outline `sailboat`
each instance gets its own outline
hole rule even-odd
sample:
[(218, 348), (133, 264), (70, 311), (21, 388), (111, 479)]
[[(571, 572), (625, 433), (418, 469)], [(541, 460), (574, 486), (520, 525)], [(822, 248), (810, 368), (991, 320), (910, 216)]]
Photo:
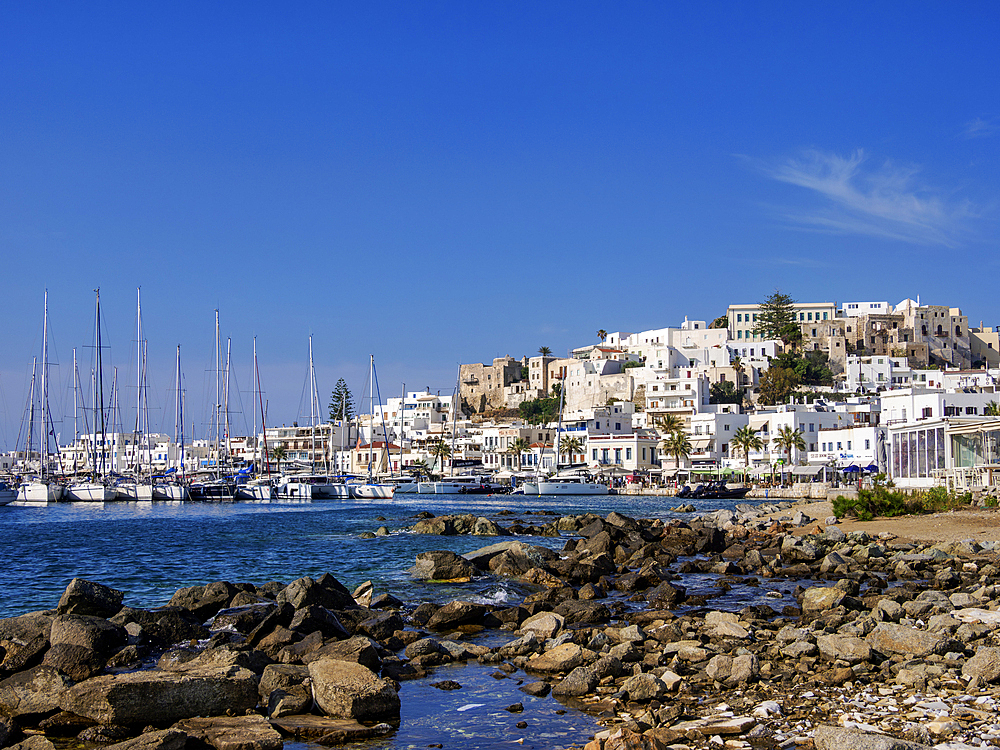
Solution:
[[(141, 502), (151, 502), (153, 498), (152, 470), (150, 466), (152, 447), (149, 443), (148, 406), (146, 399), (146, 343), (143, 339), (142, 328), (140, 289), (137, 289), (137, 379), (136, 422), (133, 434), (134, 464), (132, 477), (118, 484), (118, 490), (126, 499)], [(145, 474), (143, 474), (142, 460), (145, 453), (147, 463)]]
[(564, 381), (560, 389), (559, 417), (557, 423), (555, 445), (555, 455), (556, 473), (552, 476), (541, 479), (537, 482), (537, 495), (608, 495), (610, 491), (608, 484), (590, 481), (586, 473), (578, 471), (568, 471), (562, 472), (558, 471), (559, 464), (562, 417), (566, 385)]
[(92, 502), (101, 503), (113, 500), (117, 497), (117, 491), (107, 483), (107, 460), (109, 452), (109, 444), (105, 419), (103, 389), (102, 354), (100, 307), (100, 290), (96, 289), (95, 333), (96, 359), (93, 400), (93, 408), (95, 417), (92, 447), (91, 477), (82, 481), (72, 482), (65, 487), (65, 500), (69, 502)]
[(187, 499), (188, 492), (183, 480), (184, 462), (183, 401), (181, 370), (181, 348), (178, 344), (176, 353), (175, 402), (175, 428), (174, 441), (178, 451), (177, 465), (173, 467), (157, 482), (153, 486), (153, 495), (155, 499), (177, 502)]
[[(262, 443), (260, 453), (261, 461), (265, 468), (266, 476), (260, 476), (258, 462), (258, 475), (242, 484), (238, 484), (235, 489), (237, 499), (263, 503), (270, 502), (275, 496), (275, 490), (271, 476), (267, 453), (266, 432), (266, 421), (260, 384), (259, 372), (256, 348), (256, 337), (253, 341), (253, 351), (254, 371), (253, 375), (255, 391), (254, 410), (256, 411), (258, 400), (260, 404), (262, 433)], [(254, 418), (254, 430), (256, 426)]]
[[(370, 358), (371, 368), (370, 411), (372, 420), (368, 459), (368, 473), (367, 482), (349, 485), (352, 497), (360, 499), (392, 499), (395, 492), (395, 485), (386, 483), (379, 483), (375, 481), (373, 474), (376, 446), (374, 424), (374, 404), (377, 388), (377, 383), (373, 354)], [(388, 440), (383, 429), (383, 434), (385, 438), (384, 445), (387, 457), (389, 446)]]
[[(213, 429), (215, 437), (216, 476), (193, 482), (189, 486), (190, 499), (214, 502), (230, 502), (235, 499), (232, 486), (225, 477), (229, 454), (228, 413), (228, 390), (223, 390), (220, 329), (219, 324), (219, 311), (215, 310), (216, 347), (216, 368), (215, 373), (216, 399), (213, 411)], [(225, 386), (228, 388), (228, 379)]]
[[(38, 440), (39, 472), (37, 476), (21, 484), (19, 488), (15, 505), (44, 506), (62, 499), (63, 487), (53, 481), (49, 474), (49, 439), (53, 434), (53, 429), (49, 422), (48, 387), (48, 309), (46, 289), (44, 300), (42, 360), (39, 407), (40, 416)], [(33, 366), (29, 412), (29, 431), (25, 461), (30, 457), (35, 415), (35, 366)]]

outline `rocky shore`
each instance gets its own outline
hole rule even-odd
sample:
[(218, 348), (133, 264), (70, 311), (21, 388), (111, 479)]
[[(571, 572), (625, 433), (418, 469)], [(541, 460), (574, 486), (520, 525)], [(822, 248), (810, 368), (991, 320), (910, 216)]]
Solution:
[[(620, 514), (557, 516), (527, 513), (510, 520), (423, 514), (411, 531), (434, 536), (472, 533), (496, 542), (464, 555), (431, 549), (416, 556), (411, 576), (458, 585), (488, 576), (520, 582), (531, 591), (520, 603), (493, 606), (461, 599), (442, 604), (403, 602), (366, 584), (351, 592), (332, 576), (256, 584), (221, 582), (178, 590), (166, 607), (144, 610), (124, 606), (122, 591), (74, 578), (55, 608), (0, 620), (0, 746), (45, 749), (72, 737), (92, 748), (278, 748), (291, 739), (330, 746), (390, 734), (398, 725), (406, 681), (429, 676), (440, 665), (473, 661), (495, 668), (495, 678), (516, 680), (526, 696), (551, 696), (597, 717), (606, 730), (578, 742), (591, 750), (630, 748), (979, 748), (1000, 744), (1000, 591), (996, 584), (1000, 563), (990, 544), (906, 542), (887, 534), (845, 533), (830, 519), (818, 521), (785, 504), (717, 512), (685, 522), (634, 519)], [(685, 590), (684, 574), (711, 575), (720, 596), (732, 585), (758, 586), (768, 579), (786, 581), (796, 604), (766, 600), (729, 613), (713, 605), (714, 594)], [(532, 736), (531, 700), (509, 706), (513, 726)], [(521, 535), (565, 538), (560, 551), (519, 540)], [(472, 636), (484, 630), (509, 634), (488, 647)], [(460, 682), (441, 680), (435, 687), (461, 690)]]

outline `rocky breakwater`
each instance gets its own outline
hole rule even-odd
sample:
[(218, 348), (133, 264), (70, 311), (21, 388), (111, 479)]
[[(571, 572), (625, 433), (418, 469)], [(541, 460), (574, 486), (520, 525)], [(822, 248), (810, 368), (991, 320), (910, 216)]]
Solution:
[[(1000, 747), (1000, 590), (996, 583), (1000, 562), (993, 552), (974, 543), (918, 544), (842, 531), (795, 513), (776, 523), (757, 509), (746, 506), (685, 522), (642, 521), (613, 513), (602, 519), (589, 514), (555, 519), (548, 526), (570, 536), (560, 553), (509, 539), (463, 556), (474, 576), (499, 575), (538, 587), (517, 606), (494, 608), (463, 601), (417, 607), (412, 616), (417, 626), (433, 630), (492, 627), (513, 631), (511, 640), (479, 656), (479, 662), (499, 665), (498, 674), (521, 679), (526, 694), (547, 695), (594, 714), (608, 727), (589, 742), (588, 750), (677, 747), (853, 748)], [(729, 613), (713, 606), (713, 595), (689, 596), (680, 579), (684, 573), (715, 573), (720, 597), (732, 583), (759, 584), (765, 579), (785, 580), (796, 600), (777, 611), (765, 600)], [(425, 669), (447, 659), (454, 646), (428, 637), (407, 653), (410, 668)], [(457, 561), (439, 552), (448, 571)]]
[(261, 585), (220, 582), (178, 590), (166, 607), (146, 611), (124, 606), (122, 592), (79, 579), (72, 580), (55, 609), (0, 620), (0, 746), (50, 748), (52, 739), (74, 737), (90, 746), (104, 744), (116, 748), (174, 748), (204, 746), (263, 750), (282, 747), (284, 738), (308, 739), (326, 745), (390, 733), (399, 716), (398, 682), (382, 676), (384, 659), (406, 646), (403, 620), (397, 610), (402, 603), (386, 595), (373, 598), (370, 584), (351, 593), (330, 575), (315, 579), (303, 578), (286, 585), (274, 582)]

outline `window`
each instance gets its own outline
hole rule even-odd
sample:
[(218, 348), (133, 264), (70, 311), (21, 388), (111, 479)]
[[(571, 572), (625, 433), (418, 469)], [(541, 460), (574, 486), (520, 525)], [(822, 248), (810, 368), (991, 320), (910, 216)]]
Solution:
[(736, 320), (738, 322), (742, 322), (742, 314), (737, 313)]
[(842, 442), (838, 441), (836, 444), (837, 446), (837, 450), (842, 450)]
[(933, 407), (925, 407), (922, 409), (921, 418), (931, 418), (933, 415)]
[(742, 339), (742, 335), (743, 331), (741, 330), (737, 330), (737, 337), (738, 339)]
[(807, 320), (811, 322), (813, 319), (813, 313), (811, 312), (810, 311), (807, 315)]
[(847, 450), (851, 450), (852, 449), (852, 445), (851, 441), (847, 441)]
[(971, 414), (973, 415), (978, 413), (978, 411), (977, 407), (971, 406), (973, 407), (966, 407), (965, 412), (967, 414)]
[(616, 422), (615, 425), (615, 430), (617, 431), (621, 431), (621, 423)]
[(647, 450), (646, 448), (642, 448), (642, 460), (645, 461), (647, 457)]
[(724, 431), (730, 431), (730, 427), (732, 427), (728, 424), (725, 424), (724, 427)]
[(869, 450), (870, 448), (870, 439), (865, 439), (865, 450)]
[(823, 314), (823, 319), (824, 321), (828, 319), (828, 314), (829, 313), (825, 312)]
[(815, 423), (809, 423), (808, 431), (811, 432), (815, 432)]
[(805, 313), (800, 313), (799, 316), (799, 320), (801, 321), (805, 321)]
[(625, 456), (626, 460), (631, 460), (632, 456), (632, 449), (628, 446), (625, 450)]
[(597, 462), (598, 458), (598, 449), (594, 448), (592, 452), (592, 460)]
[(817, 335), (817, 329), (815, 328), (813, 328), (811, 334), (814, 337), (818, 336)]

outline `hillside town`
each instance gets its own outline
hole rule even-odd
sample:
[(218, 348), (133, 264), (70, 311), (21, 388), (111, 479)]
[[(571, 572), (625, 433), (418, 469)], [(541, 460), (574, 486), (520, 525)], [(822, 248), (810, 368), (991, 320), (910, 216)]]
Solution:
[[(461, 365), (455, 393), (413, 391), (372, 405), (367, 413), (353, 414), (353, 398), (344, 385), (328, 420), (263, 429), (256, 435), (236, 436), (221, 428), (216, 437), (183, 444), (172, 435), (125, 432), (83, 435), (58, 451), (63, 471), (90, 472), (94, 461), (124, 475), (141, 466), (159, 474), (173, 469), (188, 473), (224, 468), (258, 467), (266, 471), (321, 471), (355, 476), (488, 474), (502, 481), (517, 475), (547, 475), (569, 465), (625, 488), (676, 487), (698, 478), (714, 477), (767, 485), (854, 484), (882, 474), (904, 489), (944, 485), (956, 491), (993, 484), (1000, 436), (996, 387), (1000, 369), (1000, 344), (996, 327), (972, 327), (959, 308), (906, 299), (894, 306), (886, 302), (803, 303), (777, 292), (762, 303), (733, 304), (715, 320), (685, 319), (677, 325), (634, 332), (598, 330), (596, 340), (557, 357), (544, 345), (536, 354)], [(0, 470), (17, 474), (31, 456), (17, 451), (3, 455)]]

